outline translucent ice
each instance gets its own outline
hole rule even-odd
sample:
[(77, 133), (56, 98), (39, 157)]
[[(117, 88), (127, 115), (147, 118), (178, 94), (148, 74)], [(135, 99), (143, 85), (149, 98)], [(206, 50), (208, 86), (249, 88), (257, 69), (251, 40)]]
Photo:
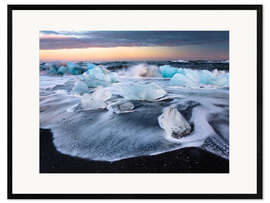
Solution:
[[(164, 97), (175, 95), (183, 95), (180, 97), (173, 97), (173, 100), (167, 100), (160, 102), (132, 101), (126, 99), (120, 98), (121, 83), (126, 83), (129, 79), (103, 89), (111, 91), (114, 96), (104, 102), (97, 103), (99, 109), (118, 101), (124, 101), (120, 107), (121, 110), (129, 110), (131, 106), (130, 101), (135, 106), (131, 113), (118, 113), (105, 110), (84, 110), (81, 105), (80, 101), (82, 97), (75, 97), (68, 92), (65, 94), (56, 94), (48, 88), (48, 93), (44, 96), (40, 96), (40, 122), (41, 128), (47, 128), (51, 129), (53, 138), (53, 143), (57, 150), (62, 153), (71, 156), (92, 160), (111, 162), (132, 157), (145, 156), (149, 156), (187, 147), (200, 147), (217, 155), (229, 159), (229, 153), (224, 154), (221, 150), (229, 148), (229, 89), (196, 89), (174, 88), (169, 87), (166, 80), (155, 80), (164, 88), (168, 88), (168, 94)], [(189, 123), (192, 123), (192, 132), (188, 135), (180, 139), (164, 136), (167, 132), (159, 126), (158, 117), (162, 114), (165, 107), (175, 105), (178, 110)], [(45, 81), (52, 81), (52, 78), (63, 81), (67, 77), (77, 78), (77, 76), (54, 77), (41, 75), (40, 78), (44, 77)], [(86, 94), (85, 100), (86, 107), (93, 98), (91, 94)], [(41, 87), (47, 87), (46, 83), (40, 82)], [(208, 138), (211, 138), (213, 142), (208, 143)], [(90, 104), (90, 109), (95, 107)], [(166, 126), (166, 119), (163, 120)], [(150, 80), (144, 80), (145, 83)]]
[(160, 98), (164, 97), (167, 93), (166, 91), (157, 84), (155, 83), (146, 84), (142, 83), (132, 83), (128, 84), (122, 85), (122, 93), (125, 98), (131, 100), (139, 100), (154, 101), (159, 99)]
[(181, 73), (176, 73), (170, 81), (170, 85), (175, 85), (189, 87), (194, 87), (209, 86), (209, 85), (221, 87), (228, 87), (229, 85), (229, 73), (224, 73), (226, 72), (222, 71), (215, 70), (211, 72), (207, 70), (201, 70), (181, 69), (185, 72), (183, 74)]
[(175, 74), (179, 72), (179, 69), (171, 66), (169, 65), (162, 65), (164, 66), (160, 66), (160, 70), (163, 77), (166, 78), (172, 78)]
[(127, 100), (122, 100), (115, 102), (107, 106), (108, 110), (112, 110), (114, 112), (118, 114), (132, 112), (134, 108), (134, 107), (133, 103)]
[(168, 137), (181, 138), (191, 133), (191, 128), (189, 124), (177, 109), (178, 108), (171, 107), (167, 107), (162, 114), (158, 117), (158, 121), (161, 128), (165, 130), (166, 134)]
[(89, 70), (95, 67), (96, 65), (92, 63), (87, 63), (87, 66), (88, 70)]
[(50, 66), (49, 64), (49, 69), (48, 73), (51, 74), (57, 74), (58, 68), (59, 67), (55, 64), (51, 64)]
[(190, 81), (189, 80), (185, 75), (181, 74), (178, 73), (177, 75), (176, 73), (170, 81), (170, 84), (174, 85), (183, 86), (189, 86)]
[(220, 73), (216, 78), (213, 83), (218, 86), (224, 86), (228, 87), (229, 85), (229, 73)]
[(198, 72), (199, 82), (201, 84), (208, 85), (212, 84), (213, 79), (214, 77), (212, 73), (207, 70), (203, 70)]
[(69, 70), (71, 74), (75, 75), (79, 75), (86, 71), (87, 70), (83, 67), (80, 67), (79, 65), (72, 62), (68, 62), (70, 63), (67, 63), (68, 70)]
[(118, 82), (118, 78), (117, 80), (118, 75), (114, 72), (110, 72), (112, 73), (109, 73), (110, 77), (112, 83)]
[(80, 77), (82, 81), (84, 81), (87, 85), (89, 87), (95, 87), (102, 86), (104, 87), (109, 85), (117, 79), (113, 78), (116, 76), (114, 75), (113, 75), (109, 72), (108, 72), (102, 68), (98, 66), (96, 66), (86, 72)]
[(50, 65), (51, 64), (45, 63), (41, 63), (40, 65), (40, 69), (41, 71), (48, 70)]
[(99, 87), (98, 86), (93, 94), (92, 92), (92, 97), (97, 100), (100, 100), (105, 101), (111, 98), (112, 95), (110, 91), (100, 86)]
[(73, 92), (77, 94), (80, 94), (89, 93), (89, 91), (88, 87), (85, 83), (81, 81), (77, 81), (74, 86), (73, 88)]
[(62, 75), (67, 71), (67, 67), (63, 66), (59, 67), (59, 69), (57, 71), (57, 73)]
[(104, 87), (98, 86), (100, 87), (96, 88), (95, 92), (91, 94), (84, 94), (81, 98), (81, 106), (83, 109), (92, 110), (102, 109), (106, 108), (107, 104), (104, 102), (109, 99), (110, 99), (112, 95), (110, 91), (103, 88)]

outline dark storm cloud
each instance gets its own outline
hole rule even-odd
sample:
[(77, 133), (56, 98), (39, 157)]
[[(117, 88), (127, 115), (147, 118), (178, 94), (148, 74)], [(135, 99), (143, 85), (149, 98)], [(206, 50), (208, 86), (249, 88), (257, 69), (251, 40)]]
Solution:
[(87, 31), (79, 32), (51, 31), (41, 31), (40, 45), (40, 49), (60, 49), (79, 48), (102, 47), (152, 47), (161, 46), (174, 47), (186, 45), (197, 45), (206, 44), (215, 46), (215, 44), (224, 43), (224, 42), (228, 43), (229, 39), (229, 32), (225, 31)]

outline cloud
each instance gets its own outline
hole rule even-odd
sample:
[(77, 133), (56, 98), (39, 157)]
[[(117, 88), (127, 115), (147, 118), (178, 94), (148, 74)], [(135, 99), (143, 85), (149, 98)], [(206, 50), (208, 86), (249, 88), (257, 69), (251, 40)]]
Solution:
[(40, 49), (69, 49), (73, 48), (110, 47), (156, 47), (154, 46), (173, 47), (187, 45), (214, 44), (224, 42), (228, 43), (229, 39), (229, 31), (83, 31), (79, 32), (75, 31), (40, 31)]

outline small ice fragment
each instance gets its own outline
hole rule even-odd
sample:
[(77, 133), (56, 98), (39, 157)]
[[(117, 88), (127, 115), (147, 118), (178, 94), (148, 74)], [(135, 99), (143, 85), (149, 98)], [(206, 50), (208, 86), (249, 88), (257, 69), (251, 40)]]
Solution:
[(81, 81), (77, 81), (74, 86), (73, 90), (72, 91), (78, 94), (90, 93), (89, 92), (89, 91), (88, 87), (85, 83)]
[(161, 128), (165, 130), (167, 136), (169, 137), (173, 137), (178, 139), (188, 135), (191, 133), (191, 127), (189, 124), (177, 109), (178, 108), (172, 107), (167, 107), (162, 114), (158, 117), (158, 121)]
[(81, 98), (81, 106), (83, 109), (92, 110), (102, 109), (106, 108), (107, 104), (104, 102), (109, 99), (110, 99), (112, 95), (110, 91), (109, 90), (105, 90), (104, 88), (100, 86), (101, 87), (96, 88), (95, 92), (91, 94), (84, 94)]
[(133, 112), (134, 107), (133, 103), (127, 100), (122, 100), (117, 102), (116, 102), (109, 105), (107, 106), (108, 110), (112, 110), (115, 113), (119, 114), (124, 113)]
[(92, 97), (96, 100), (100, 100), (105, 101), (111, 98), (112, 95), (110, 91), (106, 89), (101, 86), (100, 86), (96, 88), (95, 92), (92, 93)]
[(126, 84), (122, 86), (122, 96), (129, 100), (138, 100), (155, 101), (163, 97), (168, 93), (156, 83), (145, 84), (141, 83), (129, 83), (131, 84)]
[(89, 94), (84, 94), (81, 98), (81, 107), (84, 109), (89, 110), (93, 110), (102, 109), (106, 108), (106, 105), (104, 101), (96, 100)]
[(155, 83), (149, 83), (151, 84), (147, 84), (145, 89), (146, 93), (146, 100), (150, 100), (151, 101), (159, 99), (163, 97), (167, 94), (167, 92), (157, 84)]

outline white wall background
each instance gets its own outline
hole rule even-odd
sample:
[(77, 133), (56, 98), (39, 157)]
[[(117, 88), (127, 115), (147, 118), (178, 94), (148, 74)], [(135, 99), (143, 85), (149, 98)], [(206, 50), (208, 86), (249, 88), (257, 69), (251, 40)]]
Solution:
[[(270, 104), (270, 70), (268, 67), (270, 64), (268, 57), (269, 57), (269, 48), (270, 24), (268, 21), (270, 14), (270, 0), (193, 0), (146, 0), (115, 0), (113, 1), (105, 0), (37, 0), (2, 0), (0, 3), (0, 65), (0, 90), (1, 94), (0, 99), (0, 146), (0, 202), (7, 202), (6, 198), (7, 188), (7, 135), (7, 128), (6, 130), (7, 122), (7, 97), (6, 99), (7, 91), (7, 40), (7, 4), (83, 4), (157, 4), (263, 4), (264, 24), (264, 38), (263, 42), (264, 48), (264, 89), (264, 140), (263, 138), (264, 146), (264, 199), (270, 201), (270, 183), (266, 181), (269, 180), (269, 173), (267, 173), (270, 169), (270, 161), (267, 155), (270, 154), (270, 147), (264, 143), (269, 143), (270, 126), (268, 123), (270, 120), (270, 107), (266, 104)], [(105, 202), (107, 200), (101, 200), (97, 202)], [(31, 202), (36, 202), (39, 200), (34, 200)], [(128, 202), (128, 200), (124, 200), (122, 201)], [(142, 201), (146, 203), (146, 200)], [(94, 202), (98, 201), (91, 201)]]

